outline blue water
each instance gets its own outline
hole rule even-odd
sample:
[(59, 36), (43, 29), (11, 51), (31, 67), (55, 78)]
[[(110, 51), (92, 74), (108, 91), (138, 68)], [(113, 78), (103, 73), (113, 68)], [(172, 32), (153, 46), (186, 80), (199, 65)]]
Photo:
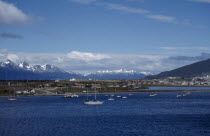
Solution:
[(192, 95), (177, 98), (176, 95), (182, 93), (160, 93), (154, 97), (150, 97), (149, 94), (134, 94), (131, 96), (124, 94), (123, 95), (128, 97), (127, 99), (117, 98), (113, 101), (108, 101), (108, 97), (104, 95), (99, 95), (99, 100), (104, 100), (104, 104), (99, 106), (92, 106), (84, 105), (83, 102), (86, 98), (85, 95), (78, 98), (63, 98), (60, 96), (45, 96), (23, 97), (18, 97), (18, 101), (8, 101), (6, 97), (0, 99), (0, 136), (210, 136), (210, 93), (192, 93)]
[(210, 87), (150, 87), (147, 89), (139, 89), (142, 90), (170, 90), (168, 91), (173, 90), (187, 90), (185, 91), (192, 90), (210, 90)]

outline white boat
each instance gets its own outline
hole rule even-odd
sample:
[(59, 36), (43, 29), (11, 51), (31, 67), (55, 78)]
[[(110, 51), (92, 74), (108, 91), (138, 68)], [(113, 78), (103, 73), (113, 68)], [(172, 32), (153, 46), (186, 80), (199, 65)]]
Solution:
[(192, 93), (191, 92), (187, 92), (187, 95), (191, 95)]
[(67, 98), (79, 97), (79, 95), (75, 94), (65, 94), (64, 97)]
[(87, 101), (84, 102), (84, 104), (89, 105), (102, 105), (103, 103), (103, 101), (99, 101), (97, 100), (96, 91), (96, 87), (95, 90), (95, 95), (94, 100), (88, 100), (88, 90), (87, 93)]
[(125, 96), (121, 98), (125, 99), (128, 97)]
[(131, 96), (133, 94), (128, 94)]
[(118, 98), (122, 96), (117, 96)]
[(175, 97), (182, 97), (182, 95), (178, 95)]
[(107, 100), (114, 100), (114, 98), (110, 98)]
[(74, 94), (70, 96), (73, 98), (74, 97), (79, 97), (79, 95), (75, 94)]
[(9, 98), (7, 99), (11, 101), (18, 100), (16, 98)]
[(158, 94), (151, 94), (148, 96), (156, 96)]
[(102, 105), (103, 103), (103, 101), (85, 101), (84, 104), (89, 105)]
[(65, 94), (64, 97), (66, 98), (71, 97), (71, 94)]
[[(13, 97), (8, 98), (8, 100), (13, 101), (17, 100), (18, 99), (14, 98), (16, 95), (15, 89), (14, 92)], [(9, 93), (10, 95), (10, 90)]]
[(187, 96), (187, 94), (183, 94), (182, 96)]

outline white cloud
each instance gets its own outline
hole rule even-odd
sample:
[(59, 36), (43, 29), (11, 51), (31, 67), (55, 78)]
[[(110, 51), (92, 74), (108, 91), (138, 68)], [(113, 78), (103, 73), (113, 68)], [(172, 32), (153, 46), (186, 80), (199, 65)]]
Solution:
[(184, 47), (186, 46), (179, 47), (175, 47), (167, 46), (169, 47), (166, 46), (164, 47), (160, 47), (161, 49), (168, 50), (198, 50), (205, 51), (210, 50), (210, 48), (208, 47), (204, 47), (200, 46), (196, 47)]
[(11, 53), (7, 54), (7, 59), (8, 59), (15, 62), (19, 60), (19, 56), (15, 54), (9, 54)]
[(188, 1), (200, 2), (206, 3), (210, 3), (210, 0), (190, 0)]
[[(152, 14), (152, 12), (148, 10), (144, 9), (130, 7), (117, 4), (107, 3), (102, 3), (96, 2), (98, 3), (94, 3), (96, 4), (94, 5), (103, 6), (109, 9), (121, 11), (132, 13), (135, 13), (144, 15), (144, 17), (151, 19), (157, 20), (163, 22), (175, 23), (179, 24), (183, 24), (186, 25), (183, 23), (179, 23), (179, 22), (175, 17), (162, 15)], [(189, 25), (189, 20), (188, 23)]]
[(161, 49), (168, 50), (176, 50), (178, 48), (176, 47), (160, 47)]
[(175, 17), (168, 16), (162, 15), (148, 15), (145, 17), (152, 19), (159, 20), (157, 21), (167, 22), (176, 23), (177, 21)]
[(0, 0), (0, 24), (5, 24), (9, 25), (16, 24), (25, 24), (29, 19), (29, 17), (23, 12), (14, 5), (10, 3), (6, 2)]
[[(119, 4), (115, 4), (107, 2), (99, 2), (96, 0), (70, 0), (68, 1), (84, 4), (93, 4), (97, 6), (101, 6), (112, 10), (116, 10), (131, 13), (140, 14), (144, 16), (146, 18), (156, 20), (163, 22), (171, 23), (176, 24), (188, 26), (200, 28), (207, 28), (207, 26), (199, 24), (194, 24), (190, 22), (190, 21), (186, 19), (182, 20), (180, 20), (173, 16), (168, 16), (160, 14), (156, 14), (149, 10), (145, 9), (137, 8), (126, 6)], [(142, 2), (145, 0), (125, 0), (128, 1), (138, 1)], [(192, 0), (195, 1), (204, 1), (206, 2), (210, 0)]]
[(115, 10), (123, 11), (131, 13), (141, 13), (139, 14), (149, 13), (150, 11), (144, 9), (129, 7), (117, 4), (105, 3), (96, 3), (96, 5), (104, 6), (110, 9)]
[(170, 70), (198, 61), (210, 58), (210, 54), (204, 52), (202, 55), (193, 57), (189, 56), (173, 56), (151, 55), (129, 54), (107, 54), (93, 53), (73, 51), (69, 53), (64, 54), (60, 53), (38, 53), (16, 52), (9, 52), (6, 50), (0, 50), (0, 62), (9, 59), (17, 63), (25, 61), (33, 65), (41, 64), (39, 65), (47, 64), (51, 64), (56, 66), (64, 70), (69, 71), (84, 73), (95, 72), (101, 70), (106, 70), (123, 69), (139, 71), (156, 72), (160, 72)]
[(71, 51), (73, 52), (68, 53), (67, 56), (68, 58), (73, 59), (81, 60), (88, 61), (92, 61), (99, 60), (107, 58), (109, 58), (109, 56), (108, 55), (100, 54), (96, 54), (85, 52)]
[(83, 4), (87, 4), (97, 1), (95, 0), (68, 0), (70, 1)]

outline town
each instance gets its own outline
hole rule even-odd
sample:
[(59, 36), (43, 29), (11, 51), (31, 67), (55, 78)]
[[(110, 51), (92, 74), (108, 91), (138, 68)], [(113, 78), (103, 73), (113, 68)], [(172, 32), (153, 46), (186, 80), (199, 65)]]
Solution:
[(150, 79), (128, 80), (96, 80), (88, 79), (90, 80), (75, 79), (75, 78), (68, 80), (25, 80), (1, 81), (0, 84), (0, 96), (20, 96), (41, 95), (62, 95), (68, 93), (77, 93), (81, 94), (87, 92), (87, 89), (90, 93), (92, 92), (96, 89), (98, 93), (105, 93), (138, 92), (147, 92), (144, 90), (150, 87), (197, 87), (209, 87), (210, 85), (210, 76), (205, 76), (207, 77), (196, 77), (192, 78), (176, 77), (169, 77), (161, 79)]

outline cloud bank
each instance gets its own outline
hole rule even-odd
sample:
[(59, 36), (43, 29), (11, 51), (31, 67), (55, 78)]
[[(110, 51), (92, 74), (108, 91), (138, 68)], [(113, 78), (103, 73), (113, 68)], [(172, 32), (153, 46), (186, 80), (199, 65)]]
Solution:
[(24, 13), (24, 12), (19, 9), (14, 5), (10, 3), (6, 2), (0, 0), (0, 24), (12, 25), (17, 24), (24, 24), (29, 20), (29, 16)]
[(37, 53), (15, 52), (10, 52), (6, 50), (0, 50), (0, 61), (5, 61), (7, 58), (17, 63), (24, 61), (26, 61), (33, 65), (39, 64), (43, 65), (44, 64), (51, 64), (59, 67), (66, 71), (70, 71), (82, 73), (86, 73), (95, 72), (101, 70), (107, 70), (122, 69), (133, 70), (141, 72), (143, 71), (150, 72), (158, 73), (159, 72), (171, 70), (185, 65), (210, 58), (210, 54), (206, 53), (203, 53), (199, 56), (171, 56), (151, 55), (129, 54), (110, 54), (94, 53), (86, 52), (72, 51), (68, 53), (64, 54), (60, 53)]

